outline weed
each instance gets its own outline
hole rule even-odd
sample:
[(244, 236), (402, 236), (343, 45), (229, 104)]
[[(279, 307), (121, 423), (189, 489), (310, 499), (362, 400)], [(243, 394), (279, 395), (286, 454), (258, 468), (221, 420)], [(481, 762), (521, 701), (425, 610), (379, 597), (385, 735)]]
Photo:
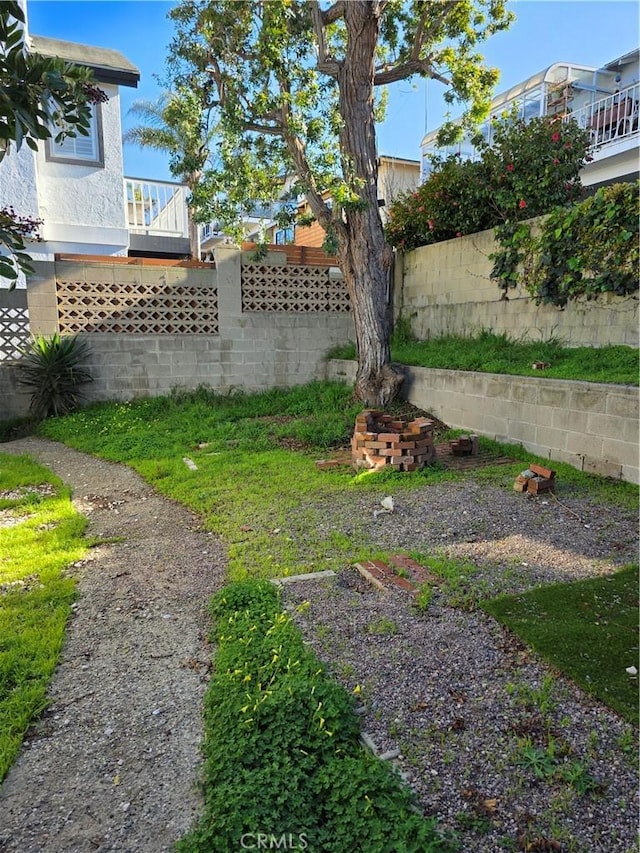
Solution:
[(193, 853), (236, 849), (244, 833), (253, 832), (260, 826), (278, 826), (291, 835), (307, 838), (310, 850), (349, 850), (355, 837), (364, 849), (382, 849), (390, 834), (403, 850), (445, 851), (433, 820), (426, 820), (412, 810), (411, 795), (388, 766), (361, 749), (358, 723), (349, 694), (326, 676), (323, 666), (303, 641), (301, 633), (280, 606), (278, 595), (271, 583), (251, 581), (229, 585), (214, 596), (212, 611), (216, 624), (217, 660), (205, 701), (207, 797), (205, 811), (198, 825), (178, 843), (177, 850)]
[(547, 747), (543, 748), (534, 746), (529, 738), (524, 738), (519, 744), (515, 761), (516, 764), (532, 772), (535, 777), (539, 779), (549, 779), (555, 776), (557, 768), (557, 759), (554, 740), (550, 737)]
[(390, 636), (398, 633), (398, 626), (396, 622), (385, 617), (380, 618), (380, 619), (370, 623), (367, 627), (369, 634), (386, 635)]
[(415, 597), (414, 605), (417, 610), (422, 613), (426, 612), (430, 605), (434, 594), (434, 589), (428, 582), (424, 582), (419, 588)]

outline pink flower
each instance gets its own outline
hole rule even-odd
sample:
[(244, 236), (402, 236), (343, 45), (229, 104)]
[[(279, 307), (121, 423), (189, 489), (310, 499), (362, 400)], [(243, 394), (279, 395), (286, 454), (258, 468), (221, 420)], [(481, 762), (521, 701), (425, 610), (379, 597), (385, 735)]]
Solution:
[(427, 224), (430, 230), (433, 230), (434, 228), (434, 221), (430, 219), (427, 222)]
[(519, 208), (522, 209), (526, 208), (527, 206), (527, 204), (525, 200), (523, 199), (519, 201)]
[(421, 205), (418, 209), (419, 212), (423, 213), (424, 211), (424, 207), (422, 206)]
[(456, 237), (461, 237), (462, 235), (460, 231), (457, 231), (456, 233)]
[(559, 141), (560, 139), (560, 133), (558, 132), (554, 132), (551, 137), (551, 138), (554, 143)]
[(553, 161), (553, 165), (558, 165), (560, 161), (556, 158), (554, 158)]
[(509, 172), (513, 172), (514, 170), (514, 165), (513, 163), (509, 163), (508, 165), (507, 163), (506, 170)]
[(565, 149), (571, 149), (572, 147), (572, 146), (571, 142), (566, 142), (564, 146)]

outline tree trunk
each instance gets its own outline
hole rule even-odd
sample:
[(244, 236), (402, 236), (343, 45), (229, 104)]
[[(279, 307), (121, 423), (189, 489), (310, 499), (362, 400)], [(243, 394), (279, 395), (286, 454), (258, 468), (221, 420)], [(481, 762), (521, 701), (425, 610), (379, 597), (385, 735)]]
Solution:
[(361, 203), (345, 208), (344, 228), (338, 229), (338, 257), (351, 301), (355, 327), (358, 363), (355, 387), (357, 396), (368, 406), (384, 408), (397, 394), (404, 377), (390, 362), (390, 340), (389, 280), (393, 254), (385, 240), (378, 204), (377, 181), (378, 172), (374, 114), (374, 59), (378, 36), (378, 3), (354, 0), (345, 5), (345, 19), (348, 35), (345, 59), (339, 72), (340, 110), (343, 121), (340, 135), (344, 174), (360, 197)]
[(189, 243), (191, 260), (200, 261), (200, 256), (199, 224), (194, 221), (194, 212), (193, 208), (189, 207), (187, 209), (188, 229)]

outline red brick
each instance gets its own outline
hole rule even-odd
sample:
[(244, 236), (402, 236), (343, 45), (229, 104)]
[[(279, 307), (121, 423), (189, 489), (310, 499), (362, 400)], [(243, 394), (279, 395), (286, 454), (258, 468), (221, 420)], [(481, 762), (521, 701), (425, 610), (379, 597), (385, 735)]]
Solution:
[(555, 471), (535, 463), (533, 463), (528, 466), (533, 473), (538, 475), (546, 479), (551, 479), (555, 477)]

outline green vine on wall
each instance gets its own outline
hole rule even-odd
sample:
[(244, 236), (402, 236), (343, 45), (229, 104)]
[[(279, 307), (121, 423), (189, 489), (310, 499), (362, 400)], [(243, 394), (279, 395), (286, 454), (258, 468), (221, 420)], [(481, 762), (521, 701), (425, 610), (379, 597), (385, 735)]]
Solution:
[(636, 182), (604, 186), (584, 201), (569, 207), (558, 207), (546, 218), (537, 237), (533, 233), (529, 223), (507, 222), (495, 228), (495, 236), (500, 248), (490, 256), (494, 262), (491, 277), (498, 282), (506, 299), (509, 288), (522, 286), (538, 304), (553, 304), (563, 309), (568, 302), (582, 297), (590, 300), (608, 292), (622, 297), (638, 291), (639, 248), (638, 233), (640, 184)]

